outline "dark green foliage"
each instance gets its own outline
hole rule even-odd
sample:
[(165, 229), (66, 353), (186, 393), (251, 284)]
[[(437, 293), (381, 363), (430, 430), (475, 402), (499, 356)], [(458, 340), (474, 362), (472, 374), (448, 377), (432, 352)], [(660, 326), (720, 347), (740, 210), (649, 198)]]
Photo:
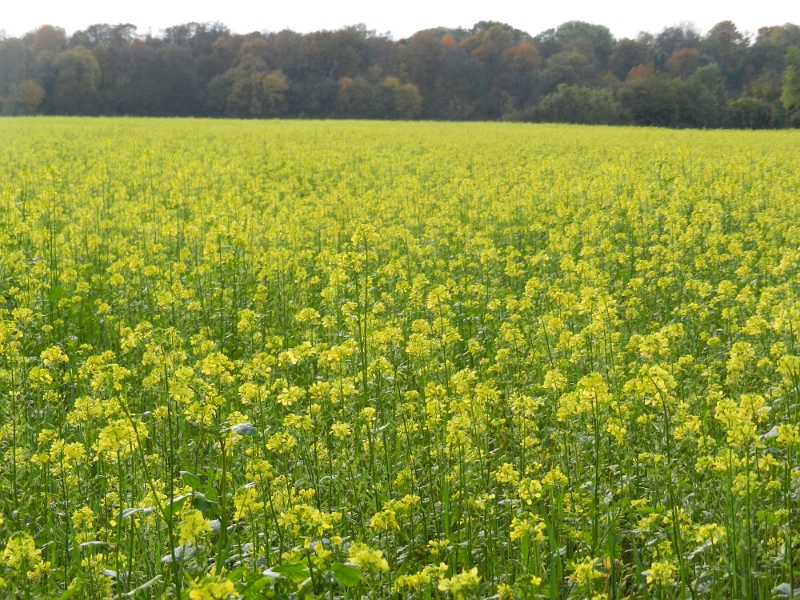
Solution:
[(718, 23), (705, 35), (686, 24), (666, 28), (658, 34), (641, 33), (634, 39), (615, 40), (607, 27), (574, 20), (534, 36), (501, 22), (480, 21), (471, 28), (432, 28), (397, 41), (360, 25), (306, 34), (291, 32), (234, 34), (220, 23), (187, 23), (166, 29), (160, 37), (138, 35), (133, 24), (94, 24), (68, 38), (63, 29), (47, 25), (18, 39), (0, 40), (0, 113), (9, 115), (26, 114), (197, 116), (249, 118), (346, 118), (468, 120), (521, 120), (711, 128), (723, 127), (766, 128), (800, 125), (800, 26), (789, 24), (761, 28), (753, 41), (728, 20)]
[(637, 124), (654, 126), (671, 127), (677, 126), (680, 113), (680, 96), (677, 81), (663, 75), (650, 75), (637, 78), (627, 83), (618, 93), (619, 100), (626, 109), (630, 111), (634, 120)]
[(620, 103), (615, 100), (611, 91), (604, 89), (598, 89), (560, 84), (556, 93), (548, 95), (533, 109), (521, 113), (513, 120), (524, 120), (542, 122), (552, 122), (586, 124), (607, 124), (611, 125), (624, 124), (630, 122), (630, 114)]
[(627, 39), (623, 39), (616, 44), (611, 54), (609, 65), (609, 69), (611, 73), (621, 80), (625, 80), (631, 69), (640, 65), (647, 65), (652, 63), (652, 56), (649, 46), (643, 42)]
[(760, 99), (743, 97), (731, 103), (730, 108), (729, 120), (730, 126), (735, 128), (758, 129), (770, 128), (772, 121), (770, 107)]
[(787, 116), (787, 120), (790, 126), (796, 127), (800, 127), (800, 47), (790, 47), (786, 54), (786, 68), (783, 75), (783, 91), (781, 97), (781, 101), (786, 111)]

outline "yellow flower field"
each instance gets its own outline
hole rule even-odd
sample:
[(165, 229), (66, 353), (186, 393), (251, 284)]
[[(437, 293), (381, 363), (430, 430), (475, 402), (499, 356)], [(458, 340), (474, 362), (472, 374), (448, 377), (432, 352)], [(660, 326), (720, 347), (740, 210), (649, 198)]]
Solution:
[(793, 598), (800, 590), (800, 132), (714, 132), (540, 125), (35, 118), (0, 120), (0, 596), (7, 598), (420, 598), (630, 598)]

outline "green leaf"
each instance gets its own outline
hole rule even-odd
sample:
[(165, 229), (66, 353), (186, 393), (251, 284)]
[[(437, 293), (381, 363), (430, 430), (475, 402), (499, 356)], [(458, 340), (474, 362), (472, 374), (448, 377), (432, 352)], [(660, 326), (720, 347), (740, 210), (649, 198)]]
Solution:
[(337, 582), (346, 587), (351, 587), (357, 585), (361, 579), (361, 574), (360, 569), (356, 566), (337, 562), (330, 567)]
[[(772, 591), (776, 598), (787, 599), (792, 598), (792, 588), (789, 583), (784, 582), (776, 586)], [(796, 589), (794, 592), (794, 598), (800, 597), (800, 589)]]
[(78, 592), (78, 588), (71, 588), (66, 590), (59, 596), (60, 600), (67, 600), (67, 599), (72, 597), (73, 596)]
[(239, 579), (242, 574), (246, 572), (246, 567), (241, 566), (234, 569), (227, 574), (226, 579), (231, 581), (235, 581)]
[(144, 583), (136, 588), (122, 595), (123, 597), (130, 598), (134, 598), (138, 592), (146, 590), (154, 585), (158, 583), (162, 580), (162, 575), (158, 575)]
[(245, 598), (255, 598), (257, 593), (259, 592), (272, 581), (272, 578), (267, 576), (263, 576), (258, 579), (254, 581), (249, 584), (242, 590), (241, 595)]
[(177, 497), (173, 498), (171, 502), (165, 506), (165, 511), (168, 518), (171, 518), (179, 512), (183, 507), (188, 497), (187, 495), (182, 495)]
[(275, 566), (271, 568), (271, 571), (287, 577), (295, 582), (299, 582), (305, 580), (308, 574), (308, 568), (302, 563), (288, 563)]
[(131, 516), (138, 513), (142, 513), (146, 515), (151, 513), (155, 511), (155, 507), (141, 507), (137, 508), (133, 508), (123, 509), (121, 516), (123, 519)]
[(253, 425), (248, 422), (244, 422), (231, 426), (229, 430), (241, 435), (248, 435), (246, 436), (254, 435), (258, 432)]
[(185, 482), (191, 487), (195, 490), (202, 490), (202, 484), (200, 478), (196, 475), (190, 472), (186, 471), (180, 471), (180, 474)]
[(172, 554), (175, 556), (175, 560), (180, 561), (193, 557), (197, 551), (198, 547), (188, 544), (184, 544), (174, 548), (173, 552), (162, 557), (160, 562), (163, 564), (168, 564), (172, 562)]
[(210, 511), (214, 507), (213, 503), (209, 501), (206, 497), (201, 494), (197, 494), (192, 499), (192, 504), (194, 508), (201, 511), (204, 515)]

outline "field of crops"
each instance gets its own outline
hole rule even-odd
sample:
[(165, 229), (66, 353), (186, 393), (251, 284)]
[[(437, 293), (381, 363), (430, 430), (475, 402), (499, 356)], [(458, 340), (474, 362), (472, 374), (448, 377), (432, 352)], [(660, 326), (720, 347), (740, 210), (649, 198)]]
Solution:
[(490, 124), (4, 119), (0, 132), (0, 598), (440, 598), (656, 599), (793, 598), (800, 587), (800, 132), (708, 132)]

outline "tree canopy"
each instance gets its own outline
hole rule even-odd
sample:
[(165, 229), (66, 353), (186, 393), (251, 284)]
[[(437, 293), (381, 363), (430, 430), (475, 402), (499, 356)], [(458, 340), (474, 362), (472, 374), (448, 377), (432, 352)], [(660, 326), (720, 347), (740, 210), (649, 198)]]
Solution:
[(607, 27), (575, 20), (533, 35), (504, 23), (482, 20), (470, 29), (441, 27), (421, 31), (398, 41), (360, 25), (305, 34), (289, 31), (236, 34), (220, 23), (187, 23), (165, 29), (160, 35), (139, 35), (132, 24), (95, 24), (69, 35), (60, 28), (47, 24), (19, 38), (0, 39), (0, 110), (5, 115), (30, 114), (191, 116), (250, 118), (352, 118), (470, 120), (518, 120), (698, 127), (774, 128), (800, 125), (800, 27), (791, 23), (763, 28), (752, 39), (729, 21), (722, 21), (703, 34), (685, 23), (654, 34), (643, 32), (634, 39), (615, 39)]

